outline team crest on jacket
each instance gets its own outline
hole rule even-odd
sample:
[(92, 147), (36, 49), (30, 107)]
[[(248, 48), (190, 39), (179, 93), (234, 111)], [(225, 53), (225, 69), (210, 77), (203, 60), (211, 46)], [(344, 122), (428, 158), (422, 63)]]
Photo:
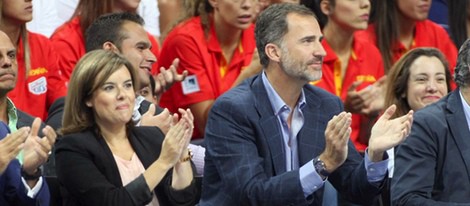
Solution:
[(31, 93), (37, 95), (43, 94), (47, 92), (47, 81), (45, 77), (43, 76), (32, 82), (28, 83), (28, 88)]

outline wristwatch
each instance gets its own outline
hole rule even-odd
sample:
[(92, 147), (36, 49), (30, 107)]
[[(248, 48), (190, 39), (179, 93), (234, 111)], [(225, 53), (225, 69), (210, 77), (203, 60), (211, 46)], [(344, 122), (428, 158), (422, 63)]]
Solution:
[(313, 165), (316, 171), (320, 176), (323, 180), (327, 180), (326, 179), (330, 174), (326, 169), (325, 163), (319, 158), (319, 156), (313, 159)]
[(21, 176), (26, 180), (35, 180), (39, 179), (40, 176), (41, 178), (42, 172), (40, 168), (37, 168), (35, 173), (33, 174), (29, 174), (25, 171), (23, 170), (25, 169), (21, 168)]

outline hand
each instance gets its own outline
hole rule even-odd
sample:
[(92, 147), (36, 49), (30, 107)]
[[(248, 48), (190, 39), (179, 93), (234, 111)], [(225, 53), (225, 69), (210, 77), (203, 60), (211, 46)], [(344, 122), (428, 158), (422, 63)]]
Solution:
[(343, 112), (338, 115), (333, 117), (328, 123), (327, 127), (325, 131), (325, 138), (326, 142), (325, 149), (321, 155), (320, 154), (320, 159), (325, 163), (326, 169), (329, 173), (333, 172), (337, 168), (344, 163), (347, 157), (348, 151), (348, 142), (350, 137), (351, 131), (350, 127), (352, 119), (350, 113)]
[(57, 136), (54, 130), (50, 126), (46, 126), (42, 131), (45, 136), (41, 138), (37, 135), (41, 124), (41, 120), (39, 118), (35, 118), (31, 128), (31, 132), (27, 138), (25, 142), (24, 151), (23, 169), (29, 174), (33, 174), (39, 166), (46, 162), (53, 146), (56, 140)]
[(4, 138), (0, 141), (0, 175), (4, 171), (10, 162), (11, 160), (15, 159), (19, 152), (23, 149), (25, 140), (28, 136), (30, 129), (29, 127), (24, 127), (11, 134), (9, 134)]
[(158, 160), (162, 162), (162, 164), (172, 167), (179, 161), (182, 154), (185, 151), (190, 140), (190, 136), (188, 135), (189, 131), (189, 126), (186, 121), (188, 120), (182, 118), (176, 125), (172, 126), (165, 137), (163, 142), (160, 156)]
[(371, 135), (369, 142), (368, 152), (370, 160), (374, 162), (381, 161), (383, 158), (383, 153), (387, 150), (398, 145), (400, 143), (408, 136), (411, 129), (413, 118), (413, 111), (411, 110), (405, 115), (398, 117), (394, 119), (390, 119), (393, 114), (395, 113), (396, 109), (396, 105), (391, 105), (384, 113), (375, 124), (372, 128)]
[[(185, 110), (180, 108), (178, 110), (181, 115), (182, 119), (184, 119), (188, 125), (188, 131), (186, 135), (188, 135), (188, 137), (184, 137), (188, 139), (188, 140), (186, 143), (185, 148), (188, 148), (194, 129), (194, 117), (190, 109), (189, 108)], [(185, 157), (186, 154), (187, 156), (187, 152), (183, 152), (181, 158)]]
[(156, 115), (155, 114), (155, 107), (157, 107), (153, 104), (150, 104), (148, 111), (142, 115), (141, 120), (141, 125), (144, 126), (155, 126), (161, 129), (165, 136), (168, 132), (170, 128), (174, 123), (174, 122), (175, 117), (177, 121), (179, 115), (175, 114), (174, 115), (170, 114), (169, 110), (165, 108), (160, 114)]
[(166, 91), (176, 82), (180, 82), (184, 80), (188, 74), (188, 72), (186, 69), (182, 74), (178, 74), (176, 69), (178, 68), (179, 63), (179, 59), (175, 58), (173, 61), (171, 66), (167, 69), (163, 67), (160, 68), (160, 73), (154, 77), (155, 81), (155, 93), (157, 96), (159, 100), (162, 93)]
[(384, 76), (373, 84), (359, 91), (356, 91), (357, 87), (363, 82), (358, 81), (354, 82), (348, 89), (347, 96), (345, 102), (345, 110), (349, 112), (367, 115), (371, 115), (376, 113), (381, 110), (382, 110), (384, 102), (384, 95), (383, 97), (384, 89), (384, 85), (386, 80), (386, 76)]

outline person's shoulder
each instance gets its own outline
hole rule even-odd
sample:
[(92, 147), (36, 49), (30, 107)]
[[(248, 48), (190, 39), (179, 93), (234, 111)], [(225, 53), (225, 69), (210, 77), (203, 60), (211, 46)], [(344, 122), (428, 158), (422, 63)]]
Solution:
[(193, 17), (191, 18), (186, 20), (180, 23), (173, 28), (165, 39), (165, 41), (179, 36), (192, 37), (196, 38), (204, 35), (204, 31), (202, 26), (201, 23), (200, 17)]
[(448, 34), (446, 30), (441, 26), (437, 24), (430, 20), (426, 20), (418, 22), (417, 21), (416, 28), (423, 31), (425, 35), (426, 34), (428, 35), (431, 33), (429, 32), (437, 33), (437, 37), (448, 36)]
[(303, 87), (306, 100), (308, 105), (311, 105), (317, 108), (319, 107), (323, 109), (321, 110), (328, 111), (334, 111), (334, 113), (338, 112), (343, 110), (342, 102), (340, 98), (338, 96), (334, 95), (327, 91), (322, 88), (312, 85), (308, 84)]
[(66, 22), (57, 28), (55, 32), (51, 35), (50, 39), (53, 41), (56, 39), (69, 39), (71, 35), (72, 36), (82, 36), (80, 21), (78, 17), (75, 17), (69, 21)]
[(255, 99), (252, 83), (257, 76), (253, 77), (252, 77), (245, 80), (237, 86), (229, 90), (217, 98), (214, 103), (213, 108), (225, 107), (229, 107), (234, 109), (237, 108), (247, 108), (247, 105), (254, 105)]
[(92, 131), (88, 129), (80, 132), (72, 133), (64, 135), (61, 137), (57, 139), (57, 143), (56, 144), (57, 148), (66, 147), (81, 149), (85, 148), (89, 148), (90, 146), (95, 144), (97, 138)]

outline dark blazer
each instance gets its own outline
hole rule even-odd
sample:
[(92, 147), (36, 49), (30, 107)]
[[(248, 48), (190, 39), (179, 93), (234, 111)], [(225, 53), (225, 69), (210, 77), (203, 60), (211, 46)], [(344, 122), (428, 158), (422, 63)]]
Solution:
[[(44, 178), (42, 185), (37, 195), (33, 198), (28, 197), (26, 193), (26, 189), (22, 181), (21, 176), (21, 166), (18, 160), (14, 158), (9, 164), (4, 172), (0, 174), (0, 206), (14, 206), (18, 205), (27, 206), (49, 206), (50, 198), (48, 186)], [(4, 138), (7, 134), (2, 131), (8, 130), (8, 126), (1, 122), (1, 129), (0, 140)]]
[(470, 133), (463, 109), (459, 90), (455, 90), (439, 101), (418, 111), (414, 115), (414, 120), (411, 132), (409, 136), (398, 148), (395, 159), (395, 168), (391, 191), (393, 205), (454, 205), (456, 203), (463, 203), (457, 205), (470, 205)]
[[(58, 180), (62, 187), (61, 190), (64, 200), (65, 205), (107, 206), (117, 206), (144, 205), (150, 202), (152, 197), (147, 185), (142, 175), (138, 178), (125, 186), (122, 186), (121, 178), (115, 161), (111, 151), (104, 139), (95, 134), (91, 129), (84, 132), (66, 135), (60, 139), (56, 145), (56, 165)], [(164, 137), (163, 133), (156, 127), (137, 127), (132, 129), (128, 139), (145, 168), (148, 168), (159, 156), (161, 147)], [(171, 169), (154, 190), (161, 205), (194, 205), (196, 190), (194, 180), (188, 188), (178, 191), (171, 189)]]
[[(321, 188), (307, 198), (305, 198), (299, 179), (299, 170), (286, 172), (285, 163), (285, 155), (279, 123), (273, 111), (260, 75), (247, 80), (239, 86), (229, 91), (217, 99), (210, 112), (205, 132), (206, 154), (201, 205), (271, 205), (321, 205), (323, 189)], [(298, 135), (299, 166), (303, 165), (324, 151), (325, 144), (325, 138), (324, 134), (328, 121), (343, 110), (340, 99), (323, 90), (307, 84), (304, 88), (307, 103), (303, 110), (305, 123)], [(329, 180), (339, 192), (349, 199), (359, 203), (368, 204), (378, 194), (380, 189), (368, 183), (364, 164), (361, 157), (351, 142), (348, 143), (348, 157), (343, 165), (330, 175)]]

